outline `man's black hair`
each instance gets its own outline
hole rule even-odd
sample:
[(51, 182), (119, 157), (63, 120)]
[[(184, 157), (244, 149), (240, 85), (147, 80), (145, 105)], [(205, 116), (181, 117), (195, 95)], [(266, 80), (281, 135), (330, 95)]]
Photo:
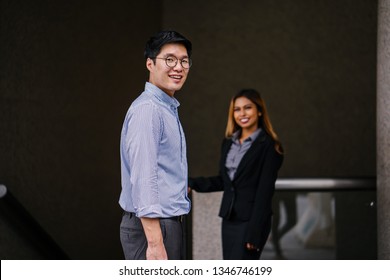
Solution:
[(157, 33), (148, 40), (145, 47), (144, 56), (146, 59), (149, 58), (155, 58), (160, 53), (161, 49), (165, 44), (172, 43), (179, 43), (184, 45), (187, 51), (189, 57), (191, 57), (192, 49), (192, 43), (182, 35), (175, 31), (170, 30), (166, 31), (161, 31)]

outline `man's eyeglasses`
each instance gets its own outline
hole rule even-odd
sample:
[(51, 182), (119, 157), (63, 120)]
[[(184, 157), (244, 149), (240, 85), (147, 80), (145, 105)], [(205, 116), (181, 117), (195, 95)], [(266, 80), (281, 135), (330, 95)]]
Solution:
[(176, 67), (177, 64), (179, 60), (181, 65), (181, 66), (186, 69), (188, 69), (190, 68), (192, 64), (192, 60), (189, 58), (187, 58), (179, 59), (174, 56), (169, 56), (165, 58), (154, 57), (157, 59), (161, 59), (165, 60), (166, 65), (171, 68)]

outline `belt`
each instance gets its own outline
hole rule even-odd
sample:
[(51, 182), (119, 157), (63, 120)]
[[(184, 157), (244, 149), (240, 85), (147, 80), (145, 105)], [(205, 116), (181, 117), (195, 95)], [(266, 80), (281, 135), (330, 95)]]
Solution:
[(164, 218), (159, 218), (162, 219), (167, 219), (176, 221), (181, 222), (183, 222), (184, 218), (184, 216), (182, 215), (180, 216), (176, 216)]
[[(180, 216), (176, 216), (170, 217), (158, 218), (161, 220), (172, 220), (180, 222), (183, 222), (184, 218), (184, 216), (182, 215)], [(124, 214), (126, 214), (130, 216), (130, 218), (134, 216), (135, 217), (136, 217), (135, 213), (131, 212), (124, 211)]]

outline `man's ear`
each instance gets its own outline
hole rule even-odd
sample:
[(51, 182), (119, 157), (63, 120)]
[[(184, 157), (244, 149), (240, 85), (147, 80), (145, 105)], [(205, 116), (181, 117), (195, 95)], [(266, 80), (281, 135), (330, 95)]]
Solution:
[(146, 62), (146, 66), (149, 71), (151, 71), (152, 67), (154, 64), (153, 60), (151, 58), (147, 58)]

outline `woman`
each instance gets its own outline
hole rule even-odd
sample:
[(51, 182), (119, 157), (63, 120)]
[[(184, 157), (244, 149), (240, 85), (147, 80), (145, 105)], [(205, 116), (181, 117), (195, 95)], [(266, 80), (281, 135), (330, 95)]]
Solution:
[(271, 124), (264, 101), (255, 89), (244, 89), (233, 97), (230, 104), (225, 138), (222, 144), (219, 176), (193, 178), (189, 178), (189, 187), (198, 192), (224, 191), (220, 209), (219, 216), (223, 218), (222, 225), (223, 259), (259, 259), (271, 229), (272, 201), (278, 171), (282, 165), (283, 157), (283, 149)]

